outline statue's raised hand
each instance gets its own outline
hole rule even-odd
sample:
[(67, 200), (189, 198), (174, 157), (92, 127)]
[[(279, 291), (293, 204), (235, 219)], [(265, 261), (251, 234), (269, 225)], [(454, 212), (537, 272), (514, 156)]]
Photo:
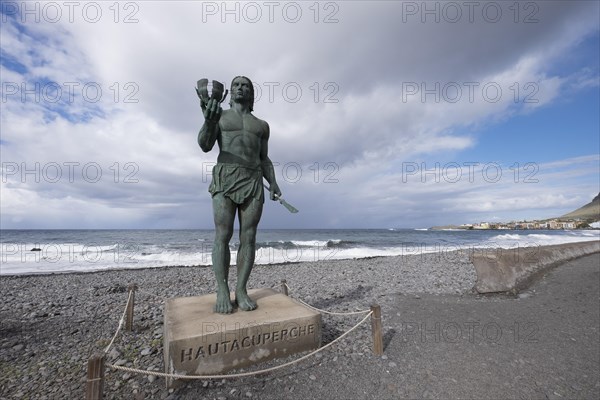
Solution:
[(200, 105), (207, 123), (218, 123), (222, 110), (220, 105), (225, 99), (229, 91), (224, 89), (224, 85), (218, 81), (212, 80), (211, 93), (209, 96), (208, 86), (209, 82), (207, 78), (204, 78), (197, 81), (197, 86), (195, 90), (200, 100)]
[(218, 123), (222, 113), (222, 109), (218, 100), (214, 99), (209, 99), (206, 105), (206, 108), (203, 108), (203, 112), (206, 123), (211, 124), (216, 124)]

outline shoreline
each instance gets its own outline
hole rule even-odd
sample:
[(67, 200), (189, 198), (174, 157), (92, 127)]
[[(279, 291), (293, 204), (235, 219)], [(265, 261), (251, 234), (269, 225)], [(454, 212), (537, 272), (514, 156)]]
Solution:
[[(0, 276), (31, 275), (104, 271), (109, 270), (158, 268), (176, 266), (211, 266), (211, 243), (214, 239), (210, 232), (174, 231), (165, 236), (145, 231), (129, 235), (110, 230), (105, 234), (94, 230), (90, 234), (78, 235), (64, 231), (54, 234), (12, 234), (6, 237), (1, 249)], [(510, 248), (526, 246), (550, 245), (600, 239), (594, 231), (546, 233), (542, 231), (531, 231), (525, 235), (521, 233), (485, 233), (473, 234), (406, 232), (397, 233), (379, 230), (372, 234), (367, 231), (351, 232), (346, 230), (326, 231), (326, 233), (310, 230), (305, 233), (291, 229), (290, 233), (265, 233), (257, 244), (255, 265), (276, 265), (287, 262), (309, 262), (318, 261), (360, 259), (376, 256), (405, 256), (426, 253), (449, 252), (455, 250), (475, 251), (484, 248)], [(238, 242), (230, 246), (234, 260)], [(42, 251), (33, 252), (32, 248), (38, 248)]]
[[(48, 276), (77, 275), (84, 275), (114, 272), (133, 271), (143, 271), (164, 269), (177, 268), (212, 268), (211, 264), (198, 264), (196, 265), (169, 265), (147, 266), (132, 268), (120, 267), (100, 269), (90, 269), (89, 271), (75, 270), (54, 271), (46, 272), (42, 271), (38, 272), (27, 272), (20, 274), (16, 273), (0, 274), (0, 279), (4, 278)], [(447, 252), (424, 252), (420, 254), (392, 255), (383, 255), (348, 258), (315, 260), (309, 261), (292, 261), (261, 264), (254, 264), (253, 269), (257, 268), (282, 267), (293, 265), (300, 265), (318, 263), (338, 263), (384, 258), (420, 257), (424, 255), (447, 254), (451, 253), (464, 252), (466, 249), (460, 249)], [(236, 268), (236, 264), (231, 264), (230, 268)], [(481, 249), (482, 250), (491, 250), (491, 248)], [(470, 247), (468, 251), (474, 251)]]
[[(401, 272), (412, 271), (411, 279), (415, 281), (418, 277), (415, 273), (420, 270), (423, 275), (433, 271), (436, 277), (441, 279), (447, 262), (449, 267), (455, 264), (463, 269), (463, 273), (473, 278), (475, 273), (474, 267), (470, 261), (470, 252), (463, 250), (455, 250), (450, 252), (427, 253), (392, 256), (372, 256), (361, 258), (306, 261), (266, 264), (258, 264), (253, 267), (249, 284), (249, 288), (255, 286), (257, 282), (252, 278), (257, 276), (267, 278), (273, 276), (282, 276), (282, 280), (288, 276), (293, 278), (301, 275), (300, 270), (313, 272), (317, 275), (341, 276), (353, 270), (355, 279), (366, 264), (368, 270), (382, 267), (394, 275)], [(139, 277), (144, 281), (148, 279), (145, 275), (170, 277), (175, 274), (198, 275), (198, 278), (212, 280), (212, 269), (210, 265), (187, 266), (183, 265), (149, 267), (105, 269), (86, 272), (82, 271), (74, 271), (1, 275), (0, 281), (48, 279), (56, 278), (63, 280), (73, 277), (93, 281), (99, 277), (111, 278), (106, 281), (122, 281), (126, 276), (129, 280)], [(235, 265), (230, 265), (230, 287), (235, 283)], [(372, 277), (373, 283), (378, 280)]]
[[(422, 257), (428, 255), (441, 255), (446, 259), (445, 255), (456, 253), (468, 253), (470, 258), (477, 253), (491, 254), (503, 250), (510, 250), (514, 248), (465, 246), (454, 250), (424, 251), (421, 249), (419, 253), (410, 252), (409, 249), (408, 254), (390, 255), (378, 255), (361, 257), (345, 258), (337, 258), (310, 260), (291, 261), (268, 263), (258, 263), (252, 268), (279, 267), (289, 265), (299, 265), (315, 263), (326, 263), (347, 262), (383, 258), (403, 258)], [(108, 272), (131, 271), (146, 271), (148, 270), (176, 268), (211, 268), (211, 264), (197, 264), (195, 265), (166, 265), (131, 267), (121, 267), (123, 266), (85, 270), (75, 270), (47, 271), (16, 273), (0, 273), (0, 279), (7, 278), (21, 277), (44, 276), (78, 275), (95, 274)], [(598, 239), (594, 239), (554, 244), (517, 247), (522, 249), (538, 247), (539, 249), (553, 246), (568, 245), (593, 242)], [(235, 263), (229, 267), (235, 268)]]

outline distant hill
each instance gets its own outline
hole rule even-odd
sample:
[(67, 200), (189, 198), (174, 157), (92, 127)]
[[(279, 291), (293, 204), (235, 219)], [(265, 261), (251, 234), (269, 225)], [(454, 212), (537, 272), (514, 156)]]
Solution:
[(560, 217), (560, 218), (571, 219), (575, 219), (590, 220), (591, 222), (600, 221), (600, 193), (589, 203), (571, 212)]

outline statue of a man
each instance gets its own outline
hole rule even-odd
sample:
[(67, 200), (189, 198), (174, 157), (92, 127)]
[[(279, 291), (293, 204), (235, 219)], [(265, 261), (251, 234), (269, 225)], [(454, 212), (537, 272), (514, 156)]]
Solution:
[(237, 212), (240, 226), (239, 231), (240, 245), (237, 256), (237, 283), (235, 293), (235, 303), (241, 309), (247, 311), (256, 309), (257, 305), (248, 295), (246, 286), (254, 263), (257, 227), (261, 216), (264, 201), (263, 176), (270, 185), (270, 197), (273, 201), (282, 196), (276, 180), (273, 165), (268, 155), (269, 124), (253, 116), (254, 91), (252, 83), (247, 77), (237, 76), (231, 83), (230, 109), (223, 111), (218, 100), (210, 99), (204, 110), (205, 121), (198, 135), (198, 143), (204, 152), (209, 152), (217, 141), (220, 150), (217, 161), (212, 172), (212, 181), (209, 187), (212, 199), (215, 228), (215, 238), (212, 253), (212, 262), (217, 284), (217, 300), (214, 310), (218, 313), (227, 314), (233, 311), (228, 283), (230, 260), (229, 243), (233, 233), (235, 216)]

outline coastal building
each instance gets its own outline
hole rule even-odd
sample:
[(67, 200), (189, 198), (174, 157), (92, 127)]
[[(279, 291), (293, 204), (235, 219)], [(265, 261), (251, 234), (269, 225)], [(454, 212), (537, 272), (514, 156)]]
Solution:
[(490, 224), (486, 222), (482, 222), (478, 224), (475, 224), (473, 227), (473, 229), (490, 229)]

